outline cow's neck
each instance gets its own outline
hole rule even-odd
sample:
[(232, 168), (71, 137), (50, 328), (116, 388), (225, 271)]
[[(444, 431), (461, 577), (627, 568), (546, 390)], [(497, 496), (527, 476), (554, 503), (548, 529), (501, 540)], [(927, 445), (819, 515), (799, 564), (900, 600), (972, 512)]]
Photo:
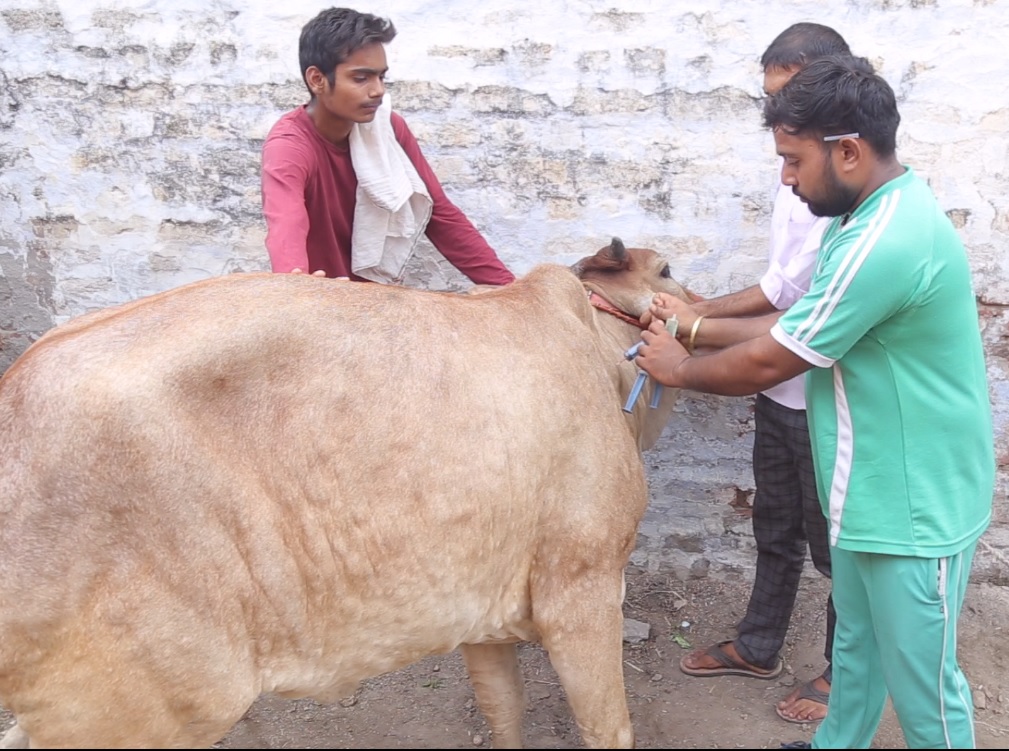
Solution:
[(589, 301), (593, 306), (641, 329), (645, 328), (638, 318), (618, 308), (599, 293), (592, 289), (588, 289), (588, 295)]
[[(639, 369), (622, 359), (623, 354), (634, 344), (640, 341), (642, 326), (639, 319), (612, 304), (599, 292), (589, 289), (588, 296), (591, 304), (597, 311), (597, 321), (604, 340), (608, 340), (613, 353), (613, 368), (611, 372), (616, 390), (615, 397), (623, 407), (630, 393)], [(676, 399), (677, 390), (664, 389), (658, 409), (649, 408), (655, 383), (649, 378), (638, 400), (638, 405), (628, 417), (629, 425), (637, 438), (639, 449), (645, 450), (654, 446), (667, 422)]]
[(586, 290), (589, 302), (596, 311), (596, 319), (600, 330), (610, 345), (618, 348), (623, 352), (640, 340), (641, 331), (646, 328), (641, 323), (639, 318), (614, 304), (605, 293), (587, 286)]

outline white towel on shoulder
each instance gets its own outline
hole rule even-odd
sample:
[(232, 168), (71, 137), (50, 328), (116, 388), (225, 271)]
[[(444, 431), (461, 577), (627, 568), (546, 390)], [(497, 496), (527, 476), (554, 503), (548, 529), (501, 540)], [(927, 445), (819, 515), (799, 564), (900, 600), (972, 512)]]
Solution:
[(358, 184), (351, 242), (351, 268), (355, 274), (374, 281), (397, 283), (401, 281), (407, 263), (431, 216), (433, 205), (429, 192), (414, 166), (396, 139), (391, 122), (391, 104), (387, 93), (372, 123), (354, 124), (349, 137), (350, 156), (358, 179)]

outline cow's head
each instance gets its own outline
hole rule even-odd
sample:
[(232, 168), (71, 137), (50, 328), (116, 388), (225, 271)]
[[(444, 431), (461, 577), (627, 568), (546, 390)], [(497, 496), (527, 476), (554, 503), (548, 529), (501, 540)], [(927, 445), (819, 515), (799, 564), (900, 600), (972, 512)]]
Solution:
[(615, 307), (634, 318), (639, 318), (649, 307), (655, 292), (666, 292), (689, 302), (694, 296), (673, 278), (668, 261), (653, 249), (627, 248), (619, 238), (613, 237), (609, 245), (598, 250), (594, 255), (586, 257), (569, 267), (582, 281), (586, 288), (594, 291)]

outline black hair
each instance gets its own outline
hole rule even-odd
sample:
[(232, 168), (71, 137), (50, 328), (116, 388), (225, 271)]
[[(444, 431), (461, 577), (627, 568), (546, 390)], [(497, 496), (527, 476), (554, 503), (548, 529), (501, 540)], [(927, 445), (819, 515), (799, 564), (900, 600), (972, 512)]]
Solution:
[(850, 55), (851, 51), (845, 39), (831, 27), (811, 22), (800, 22), (792, 25), (783, 31), (772, 41), (763, 54), (760, 61), (763, 71), (800, 67), (813, 60), (830, 55)]
[(386, 44), (393, 40), (397, 31), (390, 20), (350, 9), (333, 7), (322, 11), (303, 27), (299, 41), (299, 58), (303, 82), (308, 68), (314, 66), (325, 74), (331, 85), (335, 84), (335, 68), (359, 48), (375, 42)]
[(893, 90), (865, 58), (835, 55), (810, 62), (799, 71), (775, 94), (764, 101), (763, 124), (773, 130), (780, 128), (789, 134), (822, 136), (856, 133), (869, 143), (879, 157), (888, 157), (894, 154), (896, 147), (896, 132), (900, 119)]

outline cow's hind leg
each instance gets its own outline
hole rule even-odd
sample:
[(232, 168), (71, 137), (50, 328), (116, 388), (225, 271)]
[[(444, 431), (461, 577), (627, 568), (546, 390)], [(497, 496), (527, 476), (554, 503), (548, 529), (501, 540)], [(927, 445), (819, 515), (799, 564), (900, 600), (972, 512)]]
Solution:
[(521, 728), (525, 703), (524, 685), (518, 663), (516, 645), (512, 644), (465, 644), (460, 647), (475, 694), (477, 702), (492, 731), (492, 747), (502, 749), (522, 749)]
[(566, 693), (585, 745), (590, 748), (622, 749), (634, 747), (634, 735), (628, 711), (623, 674), (622, 615), (623, 579), (610, 576), (590, 576), (559, 591), (555, 587), (542, 599), (534, 600), (535, 621), (543, 638), (543, 645)]

